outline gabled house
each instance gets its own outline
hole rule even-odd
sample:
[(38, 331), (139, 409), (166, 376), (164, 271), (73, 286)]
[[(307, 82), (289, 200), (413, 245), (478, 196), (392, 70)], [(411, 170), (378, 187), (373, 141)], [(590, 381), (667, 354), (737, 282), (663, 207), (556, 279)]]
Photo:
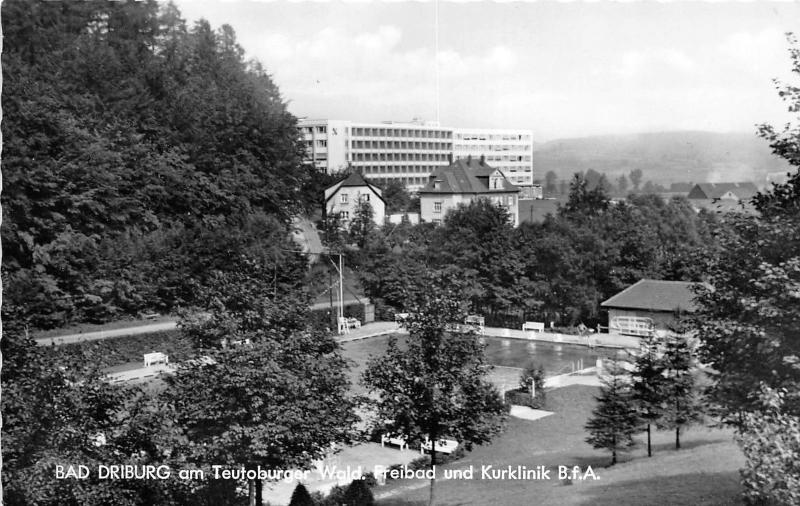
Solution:
[(740, 183), (698, 183), (690, 190), (687, 196), (688, 199), (709, 199), (746, 201), (752, 198), (758, 191), (757, 187), (751, 182), (742, 182)]
[(690, 282), (643, 279), (601, 303), (601, 307), (608, 310), (609, 332), (622, 334), (642, 336), (657, 330), (667, 330), (678, 321), (678, 315), (695, 312), (698, 307), (694, 300), (695, 294), (691, 287), (697, 283)]
[(373, 221), (379, 226), (383, 225), (385, 218), (385, 202), (382, 196), (382, 190), (363, 178), (361, 174), (354, 172), (345, 179), (325, 190), (325, 203), (327, 215), (340, 214), (343, 225), (347, 225), (354, 217), (360, 202), (367, 202), (373, 209)]
[(506, 209), (510, 216), (513, 226), (519, 226), (519, 197), (520, 189), (509, 181), (501, 171), (486, 164), (483, 158), (478, 160), (470, 158), (459, 159), (447, 166), (438, 169), (431, 175), (427, 184), (418, 193), (420, 199), (421, 221), (440, 223), (448, 211), (462, 204), (467, 204), (475, 199), (485, 198)]

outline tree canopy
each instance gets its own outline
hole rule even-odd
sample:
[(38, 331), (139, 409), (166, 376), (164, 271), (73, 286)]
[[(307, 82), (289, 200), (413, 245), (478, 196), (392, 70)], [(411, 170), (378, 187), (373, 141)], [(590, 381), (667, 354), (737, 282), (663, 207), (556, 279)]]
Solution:
[(303, 190), (312, 170), (301, 164), (302, 150), (296, 124), (272, 79), (258, 62), (246, 61), (231, 26), (214, 29), (203, 19), (189, 28), (174, 4), (160, 6), (155, 0), (121, 2), (19, 1), (3, 2), (2, 13), (5, 48), (2, 56), (4, 89), (3, 98), (3, 272), (7, 303), (21, 307), (17, 313), (35, 327), (49, 328), (73, 321), (100, 321), (146, 309), (164, 310), (193, 303), (194, 285), (204, 283), (203, 271), (223, 261), (220, 249), (248, 248), (260, 240), (253, 227), (254, 215), (272, 216), (284, 227), (310, 200)]

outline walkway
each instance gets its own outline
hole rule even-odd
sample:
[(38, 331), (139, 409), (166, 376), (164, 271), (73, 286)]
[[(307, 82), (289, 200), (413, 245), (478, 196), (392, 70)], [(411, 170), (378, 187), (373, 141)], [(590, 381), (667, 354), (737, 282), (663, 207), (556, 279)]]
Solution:
[(70, 344), (85, 341), (100, 340), (110, 338), (172, 330), (177, 328), (177, 321), (167, 321), (158, 323), (115, 329), (73, 334), (35, 339), (38, 345), (44, 346)]

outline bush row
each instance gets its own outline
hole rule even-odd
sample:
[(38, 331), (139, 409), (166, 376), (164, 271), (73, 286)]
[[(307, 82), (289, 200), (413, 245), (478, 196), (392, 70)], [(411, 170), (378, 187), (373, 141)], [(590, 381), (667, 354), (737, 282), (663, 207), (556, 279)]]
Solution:
[(85, 341), (57, 346), (49, 348), (50, 352), (69, 362), (84, 363), (88, 360), (102, 368), (110, 367), (132, 362), (142, 362), (144, 353), (161, 352), (169, 356), (170, 361), (180, 361), (188, 359), (194, 355), (194, 350), (190, 342), (179, 329), (129, 336), (124, 336), (93, 341)]
[(542, 389), (537, 390), (535, 398), (532, 398), (529, 390), (515, 389), (506, 391), (504, 396), (506, 404), (525, 406), (535, 409), (542, 409), (545, 404), (545, 395)]

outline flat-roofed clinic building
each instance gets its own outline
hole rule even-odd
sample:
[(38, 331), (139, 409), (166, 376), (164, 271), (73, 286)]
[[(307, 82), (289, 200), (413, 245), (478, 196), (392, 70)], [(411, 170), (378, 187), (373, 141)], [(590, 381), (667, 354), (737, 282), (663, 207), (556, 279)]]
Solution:
[(453, 152), (455, 160), (470, 156), (474, 159), (484, 158), (487, 164), (501, 171), (512, 184), (519, 186), (529, 186), (533, 184), (532, 152), (533, 152), (532, 132), (528, 130), (514, 130), (454, 128)]
[[(441, 127), (434, 123), (414, 122), (354, 123), (349, 120), (300, 120), (299, 125), (306, 147), (307, 158), (319, 169), (334, 173), (351, 165), (376, 185), (384, 185), (392, 181), (398, 181), (412, 191), (417, 191), (427, 184), (431, 174), (441, 167), (449, 166), (452, 159), (465, 158), (471, 154), (477, 159), (486, 150), (485, 158), (505, 158), (499, 165), (512, 183), (520, 185), (530, 185), (532, 181), (531, 155), (532, 151), (531, 131), (457, 129)], [(462, 132), (461, 147), (457, 152), (453, 143), (457, 132)], [(527, 145), (527, 155), (522, 153)], [(527, 162), (527, 171), (523, 167)]]

